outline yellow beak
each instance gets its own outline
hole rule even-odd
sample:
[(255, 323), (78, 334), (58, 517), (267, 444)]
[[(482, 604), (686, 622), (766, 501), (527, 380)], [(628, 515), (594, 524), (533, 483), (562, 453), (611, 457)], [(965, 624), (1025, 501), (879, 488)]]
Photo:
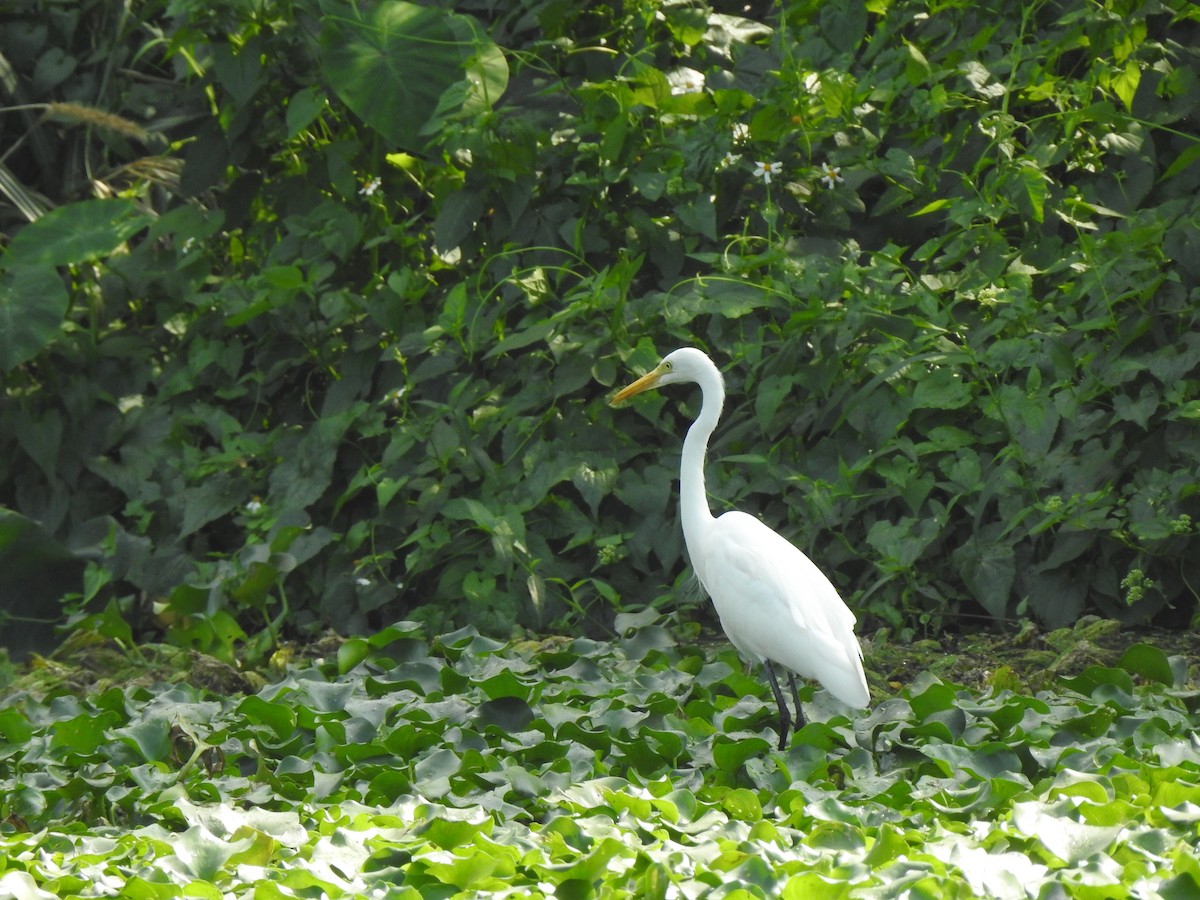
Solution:
[(638, 379), (621, 390), (609, 401), (610, 405), (617, 405), (634, 396), (656, 387), (658, 382), (664, 373), (662, 365)]

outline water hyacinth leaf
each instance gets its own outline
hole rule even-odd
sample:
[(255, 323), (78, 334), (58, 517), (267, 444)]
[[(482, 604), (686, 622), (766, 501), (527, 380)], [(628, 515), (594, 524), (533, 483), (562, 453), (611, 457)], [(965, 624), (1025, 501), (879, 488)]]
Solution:
[[(389, 769), (377, 773), (370, 783), (364, 800), (369, 804), (390, 805), (411, 791), (414, 786), (412, 781), (404, 772)], [(449, 790), (448, 780), (437, 794), (428, 790), (424, 791), (424, 796), (435, 798)]]
[(1013, 809), (1013, 824), (1020, 833), (1038, 840), (1058, 859), (1071, 864), (1077, 863), (1106, 849), (1123, 829), (1125, 825), (1097, 826), (1087, 825), (1058, 814), (1058, 809), (1039, 802), (1030, 801), (1015, 803)]
[(746, 788), (738, 788), (727, 793), (722, 801), (722, 805), (732, 818), (743, 821), (757, 821), (762, 818), (762, 806), (757, 796)]
[(268, 835), (285, 845), (299, 846), (306, 840), (307, 834), (296, 813), (292, 811), (277, 811), (255, 808), (243, 809), (227, 802), (215, 804), (195, 803), (186, 798), (180, 798), (174, 803), (190, 825), (201, 826), (212, 834), (222, 838), (236, 837), (240, 832), (250, 830)]
[[(286, 676), (250, 699), (200, 702), (189, 689), (112, 688), (90, 699), (55, 701), (55, 724), (98, 715), (118, 716), (93, 752), (129, 761), (131, 735), (162, 733), (165, 708), (224, 742), (227, 764), (180, 773), (139, 765), (104, 794), (108, 804), (147, 804), (176, 830), (160, 832), (138, 858), (160, 878), (229, 884), (255, 877), (264, 897), (281, 886), (356, 894), (349, 872), (428, 892), (518, 890), (592, 895), (602, 886), (714, 887), (681, 874), (681, 858), (719, 874), (726, 893), (776, 896), (808, 886), (816, 897), (935, 882), (970, 896), (1009, 896), (1016, 881), (1036, 893), (1058, 876), (1099, 877), (1113, 866), (1109, 853), (1168, 859), (1198, 817), (1194, 710), (1156, 682), (1134, 689), (1125, 715), (1101, 699), (1120, 685), (1098, 682), (1092, 695), (984, 696), (927, 674), (867, 718), (815, 717), (781, 754), (764, 738), (671, 728), (677, 686), (686, 681), (695, 706), (712, 710), (738, 703), (757, 720), (774, 718), (756, 679), (731, 668), (732, 650), (703, 657), (695, 647), (668, 647), (634, 664), (620, 642), (573, 641), (585, 656), (484, 639), (468, 630), (429, 643), (459, 652), (456, 661), (423, 657), (430, 673), (453, 671), (455, 678), (435, 677), (432, 699), (405, 687), (386, 690), (366, 666), (333, 682), (336, 662)], [(22, 784), (10, 797), (10, 810), (38, 821), (87, 783), (75, 776), (63, 786), (39, 773), (39, 791)], [(48, 714), (15, 718), (10, 706), (0, 723), (17, 734), (47, 728)], [(1094, 773), (1096, 747), (1121, 754), (1119, 768)], [(266, 717), (300, 725), (281, 749)], [(41, 738), (42, 752), (73, 760), (79, 751)], [(518, 714), (515, 722), (478, 727), (496, 711)], [(563, 665), (536, 669), (544, 655)], [(1086, 735), (1070, 724), (1086, 718)], [(137, 884), (132, 894), (157, 897)]]
[(1117, 688), (1124, 694), (1131, 694), (1133, 690), (1133, 682), (1128, 672), (1123, 669), (1095, 666), (1090, 666), (1078, 676), (1062, 679), (1064, 685), (1069, 688), (1085, 695), (1093, 695), (1100, 689), (1106, 686)]
[(464, 890), (492, 891), (501, 890), (506, 887), (506, 879), (511, 876), (511, 864), (505, 865), (506, 859), (497, 855), (480, 852), (475, 852), (463, 857), (455, 857), (452, 862), (427, 864), (427, 870), (442, 882)]
[(147, 762), (166, 759), (171, 749), (170, 734), (171, 724), (165, 717), (149, 716), (122, 728), (114, 729), (113, 733), (136, 749)]
[(359, 637), (352, 637), (340, 645), (337, 652), (338, 674), (346, 674), (370, 655), (373, 649), (368, 641)]
[(483, 681), (481, 685), (486, 695), (493, 700), (507, 697), (528, 699), (531, 693), (532, 686), (522, 679), (510, 668), (505, 668), (496, 674)]
[(621, 642), (622, 647), (630, 659), (644, 659), (655, 650), (660, 650), (673, 646), (674, 640), (666, 627), (652, 625), (640, 628), (630, 637)]
[(58, 894), (41, 889), (33, 877), (27, 872), (17, 869), (11, 869), (0, 876), (0, 892), (17, 900), (53, 900)]
[(223, 840), (202, 827), (196, 826), (177, 836), (173, 844), (176, 856), (174, 867), (179, 875), (209, 881), (214, 880), (232, 856), (249, 848), (251, 841), (247, 839), (231, 842)]
[(1162, 650), (1144, 643), (1137, 643), (1128, 648), (1122, 655), (1118, 663), (1121, 668), (1170, 687), (1176, 683), (1176, 674), (1170, 661)]
[(923, 721), (935, 714), (954, 709), (957, 693), (953, 687), (935, 679), (934, 676), (922, 676), (912, 687), (913, 695), (910, 699), (910, 708), (918, 721)]
[(443, 748), (427, 756), (418, 762), (415, 767), (416, 778), (422, 781), (445, 779), (459, 770), (461, 762), (460, 756), (454, 751), (448, 748)]
[(713, 757), (719, 769), (728, 773), (735, 773), (740, 770), (747, 760), (757, 757), (770, 749), (772, 745), (762, 738), (731, 740), (722, 737), (717, 739), (713, 745)]
[(443, 849), (452, 849), (472, 844), (477, 835), (489, 836), (492, 832), (493, 822), (489, 817), (476, 822), (461, 820), (435, 819), (420, 833), (432, 844)]
[(637, 611), (623, 611), (616, 614), (613, 624), (614, 631), (620, 635), (626, 635), (631, 632), (658, 622), (663, 619), (663, 612), (649, 605)]
[(850, 889), (847, 884), (816, 872), (808, 872), (791, 876), (780, 893), (781, 900), (843, 900), (849, 896)]
[(240, 702), (239, 711), (248, 721), (265, 725), (271, 729), (276, 737), (282, 740), (292, 737), (296, 727), (296, 713), (290, 704), (268, 701), (257, 695), (251, 695)]
[(525, 730), (535, 720), (535, 713), (526, 701), (518, 697), (509, 696), (483, 702), (478, 708), (478, 722), (484, 726), (495, 726), (510, 734)]
[(302, 683), (304, 691), (313, 702), (312, 708), (319, 713), (336, 712), (345, 710), (347, 702), (355, 691), (355, 685), (351, 682), (323, 682), (307, 680)]
[(440, 686), (442, 668), (429, 662), (415, 661), (405, 661), (389, 669), (381, 675), (371, 679), (370, 684), (378, 686), (378, 692), (388, 692), (402, 690), (410, 690), (422, 695), (432, 692)]
[(53, 746), (68, 748), (82, 755), (92, 754), (108, 737), (107, 729), (120, 721), (116, 713), (109, 711), (95, 715), (82, 714), (69, 719), (57, 722), (53, 735), (52, 742)]
[(19, 709), (12, 707), (0, 709), (0, 738), (10, 745), (20, 745), (29, 740), (33, 733), (33, 727), (27, 718)]

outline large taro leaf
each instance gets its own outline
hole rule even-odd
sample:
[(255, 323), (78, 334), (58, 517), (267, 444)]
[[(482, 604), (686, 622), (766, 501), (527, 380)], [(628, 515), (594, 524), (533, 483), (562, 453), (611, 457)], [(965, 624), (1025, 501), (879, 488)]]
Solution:
[(57, 337), (69, 300), (67, 291), (53, 267), (87, 262), (105, 256), (150, 224), (151, 218), (139, 210), (133, 201), (125, 199), (97, 199), (78, 202), (53, 210), (25, 227), (15, 235), (0, 261), (0, 371), (6, 371), (31, 359)]
[(84, 200), (57, 208), (24, 228), (14, 236), (2, 261), (5, 267), (74, 265), (103, 257), (149, 225), (153, 218), (139, 210), (134, 201), (122, 198)]
[(20, 266), (0, 273), (0, 371), (8, 371), (33, 358), (58, 336), (69, 299), (61, 279), (55, 269), (49, 266)]
[(325, 75), (337, 96), (365, 122), (401, 148), (420, 149), (422, 131), (434, 117), (452, 114), (459, 110), (476, 111), (496, 102), (507, 84), (507, 66), (501, 52), (468, 17), (400, 0), (389, 0), (353, 17), (346, 15), (325, 15), (320, 40), (321, 63)]

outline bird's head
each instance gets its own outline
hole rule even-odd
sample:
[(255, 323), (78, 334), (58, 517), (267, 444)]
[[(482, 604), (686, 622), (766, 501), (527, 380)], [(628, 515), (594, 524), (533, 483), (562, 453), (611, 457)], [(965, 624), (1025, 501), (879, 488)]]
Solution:
[(720, 386), (721, 378), (719, 371), (706, 354), (696, 348), (681, 348), (665, 356), (656, 368), (619, 391), (610, 401), (610, 405), (616, 405), (636, 395), (661, 386), (678, 383), (694, 382), (706, 385), (713, 382)]

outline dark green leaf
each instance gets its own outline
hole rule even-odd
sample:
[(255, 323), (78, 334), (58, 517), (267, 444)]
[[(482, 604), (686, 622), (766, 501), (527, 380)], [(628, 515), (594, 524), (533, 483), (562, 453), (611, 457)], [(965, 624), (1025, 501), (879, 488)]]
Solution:
[[(32, 359), (59, 336), (68, 303), (68, 295), (61, 278), (54, 269), (44, 265), (17, 265), (0, 269), (0, 371), (6, 371)], [(1, 264), (15, 258), (10, 255), (0, 259)]]
[(55, 209), (24, 228), (13, 238), (4, 257), (0, 259), (6, 269), (80, 264), (106, 255), (147, 227), (152, 221), (151, 217), (140, 211), (134, 201), (126, 199), (84, 200)]

